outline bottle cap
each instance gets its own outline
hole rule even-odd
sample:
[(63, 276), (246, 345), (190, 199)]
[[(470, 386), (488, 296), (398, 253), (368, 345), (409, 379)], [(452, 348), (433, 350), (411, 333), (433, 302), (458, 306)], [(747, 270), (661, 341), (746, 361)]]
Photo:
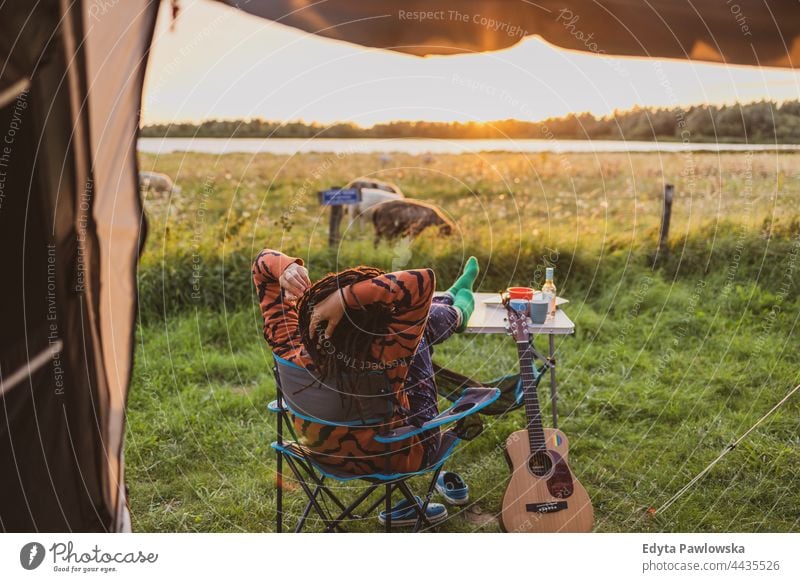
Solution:
[(553, 279), (554, 268), (550, 267), (547, 267), (549, 268), (546, 268), (546, 279), (549, 280)]

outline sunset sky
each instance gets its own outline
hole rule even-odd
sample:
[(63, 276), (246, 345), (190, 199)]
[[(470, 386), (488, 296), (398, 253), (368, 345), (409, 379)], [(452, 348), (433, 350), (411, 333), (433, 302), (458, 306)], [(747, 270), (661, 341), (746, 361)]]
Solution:
[(143, 118), (144, 123), (225, 118), (261, 117), (272, 120), (299, 120), (324, 122), (349, 121), (364, 126), (397, 119), (445, 121), (482, 121), (510, 118), (533, 120), (585, 111), (600, 115), (637, 105), (668, 106), (704, 103), (748, 102), (765, 98), (780, 101), (800, 97), (800, 72), (634, 59), (614, 59), (556, 49), (537, 39), (528, 39), (508, 50), (485, 54), (423, 58), (370, 49), (317, 37), (204, 0), (184, 1), (174, 32), (169, 30), (169, 5), (163, 3), (148, 71)]

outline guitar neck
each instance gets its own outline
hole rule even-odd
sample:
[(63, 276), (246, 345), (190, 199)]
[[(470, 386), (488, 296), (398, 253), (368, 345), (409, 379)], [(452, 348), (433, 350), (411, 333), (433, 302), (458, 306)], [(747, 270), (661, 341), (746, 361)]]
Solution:
[(536, 384), (536, 374), (533, 363), (534, 359), (532, 349), (529, 342), (518, 342), (517, 346), (520, 366), (520, 371), (527, 422), (526, 428), (529, 440), (531, 452), (546, 451), (546, 442)]

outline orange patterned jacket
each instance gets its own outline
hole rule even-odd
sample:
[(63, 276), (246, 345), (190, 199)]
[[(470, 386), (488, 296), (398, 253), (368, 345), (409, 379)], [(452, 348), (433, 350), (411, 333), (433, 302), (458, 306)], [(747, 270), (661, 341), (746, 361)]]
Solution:
[[(408, 399), (403, 388), (411, 360), (417, 349), (425, 328), (435, 287), (435, 276), (430, 268), (389, 273), (351, 285), (343, 293), (347, 307), (355, 309), (375, 303), (382, 303), (392, 310), (392, 319), (387, 334), (377, 335), (371, 347), (372, 357), (388, 365), (386, 371), (399, 406), (395, 413), (393, 426), (403, 424), (403, 409), (408, 409)], [(294, 302), (287, 300), (278, 281), (285, 268), (294, 263), (303, 264), (302, 259), (289, 257), (277, 251), (265, 249), (258, 256), (253, 267), (253, 275), (264, 320), (264, 336), (274, 354), (291, 362), (313, 370), (315, 365), (302, 343)], [(308, 421), (295, 417), (293, 421), (301, 444), (320, 455), (319, 460), (349, 473), (362, 475), (386, 471), (386, 445), (373, 441), (377, 431), (372, 428), (333, 427)], [(420, 469), (423, 455), (423, 445), (417, 436), (392, 445), (389, 461), (390, 471), (408, 472)]]

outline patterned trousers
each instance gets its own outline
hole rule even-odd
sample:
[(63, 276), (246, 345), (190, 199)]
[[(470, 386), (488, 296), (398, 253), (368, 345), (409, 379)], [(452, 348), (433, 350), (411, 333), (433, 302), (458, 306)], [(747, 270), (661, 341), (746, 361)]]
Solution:
[[(433, 418), (439, 413), (436, 388), (432, 364), (433, 346), (444, 341), (456, 331), (459, 323), (459, 312), (452, 306), (453, 298), (447, 294), (433, 299), (424, 334), (409, 368), (405, 384), (405, 388), (409, 401), (410, 422), (421, 424)], [(420, 436), (425, 450), (422, 467), (427, 466), (437, 452), (439, 444), (439, 430), (432, 430)]]

